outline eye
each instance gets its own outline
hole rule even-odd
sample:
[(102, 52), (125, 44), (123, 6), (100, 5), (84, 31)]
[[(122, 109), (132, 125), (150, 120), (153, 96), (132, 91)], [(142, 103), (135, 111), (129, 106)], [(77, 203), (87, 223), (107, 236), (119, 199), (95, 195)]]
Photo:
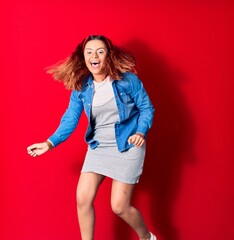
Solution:
[(104, 51), (103, 50), (99, 50), (98, 53), (99, 54), (104, 54)]

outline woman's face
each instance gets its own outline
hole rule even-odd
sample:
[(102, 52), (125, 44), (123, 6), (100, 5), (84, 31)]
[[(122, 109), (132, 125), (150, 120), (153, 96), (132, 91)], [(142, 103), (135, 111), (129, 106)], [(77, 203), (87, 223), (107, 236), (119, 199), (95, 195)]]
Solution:
[(87, 42), (84, 49), (84, 55), (85, 63), (87, 67), (92, 74), (95, 80), (102, 80), (106, 77), (105, 68), (105, 62), (107, 55), (108, 52), (106, 46), (104, 42), (100, 40), (92, 40), (88, 42)]

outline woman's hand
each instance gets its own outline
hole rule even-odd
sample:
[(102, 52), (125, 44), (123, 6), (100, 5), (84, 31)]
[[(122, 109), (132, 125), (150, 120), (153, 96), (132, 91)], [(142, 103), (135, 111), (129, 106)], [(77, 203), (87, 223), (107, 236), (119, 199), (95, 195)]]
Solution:
[(128, 143), (131, 144), (131, 143), (135, 145), (137, 147), (141, 147), (145, 141), (144, 136), (142, 133), (137, 133), (133, 135), (128, 138)]
[(28, 154), (32, 156), (33, 157), (35, 157), (41, 155), (49, 150), (49, 145), (45, 142), (41, 143), (37, 143), (32, 145), (27, 148)]

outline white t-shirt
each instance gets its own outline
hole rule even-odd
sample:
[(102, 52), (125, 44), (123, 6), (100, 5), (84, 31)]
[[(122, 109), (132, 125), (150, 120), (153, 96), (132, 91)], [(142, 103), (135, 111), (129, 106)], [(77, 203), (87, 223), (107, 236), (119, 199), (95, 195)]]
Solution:
[(95, 106), (100, 106), (104, 104), (114, 97), (114, 94), (112, 84), (113, 80), (109, 77), (111, 76), (107, 76), (102, 82), (97, 82), (93, 80), (94, 86), (94, 92), (93, 101), (92, 105)]

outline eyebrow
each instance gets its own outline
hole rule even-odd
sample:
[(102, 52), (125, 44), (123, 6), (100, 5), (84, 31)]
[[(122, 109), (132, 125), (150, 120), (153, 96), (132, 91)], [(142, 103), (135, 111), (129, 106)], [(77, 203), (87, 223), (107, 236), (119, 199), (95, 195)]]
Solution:
[[(99, 47), (101, 48), (97, 48), (97, 50), (104, 49), (105, 50), (107, 48), (103, 47)], [(89, 49), (90, 50), (94, 50), (91, 48), (85, 48), (85, 50)]]

